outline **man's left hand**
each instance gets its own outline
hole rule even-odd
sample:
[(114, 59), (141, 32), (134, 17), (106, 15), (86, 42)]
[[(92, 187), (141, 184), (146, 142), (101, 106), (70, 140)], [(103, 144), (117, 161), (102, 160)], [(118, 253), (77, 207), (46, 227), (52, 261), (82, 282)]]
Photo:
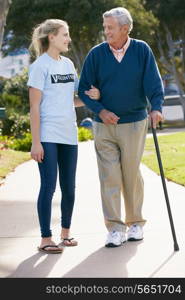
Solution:
[(164, 118), (161, 112), (159, 111), (153, 110), (155, 111), (150, 112), (149, 117), (150, 115), (151, 125), (152, 127), (156, 129), (157, 125), (159, 122), (164, 120)]

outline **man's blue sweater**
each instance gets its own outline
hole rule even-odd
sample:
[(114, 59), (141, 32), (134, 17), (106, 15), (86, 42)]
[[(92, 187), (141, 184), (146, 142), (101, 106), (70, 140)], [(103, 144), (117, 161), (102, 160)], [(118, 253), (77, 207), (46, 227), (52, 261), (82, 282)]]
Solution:
[[(148, 104), (147, 99), (148, 99), (151, 105), (151, 109), (161, 111), (164, 95), (163, 85), (155, 59), (151, 49), (144, 41), (133, 39), (131, 38), (130, 44), (121, 62), (118, 62), (114, 56), (107, 42), (104, 42), (91, 49), (84, 62), (79, 85), (78, 95), (87, 106), (90, 109), (96, 114), (95, 121), (102, 122), (98, 115), (102, 109), (106, 109), (114, 113), (120, 118), (118, 123), (128, 123), (143, 120), (147, 114), (146, 109)], [(90, 89), (92, 84), (99, 89), (101, 94), (100, 101), (92, 100), (83, 92)]]

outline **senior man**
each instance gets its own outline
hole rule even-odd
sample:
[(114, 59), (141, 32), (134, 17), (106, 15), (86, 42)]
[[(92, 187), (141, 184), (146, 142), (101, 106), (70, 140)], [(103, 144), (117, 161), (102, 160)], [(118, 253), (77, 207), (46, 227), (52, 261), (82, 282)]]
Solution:
[[(128, 9), (119, 7), (103, 13), (103, 24), (106, 41), (92, 48), (85, 59), (81, 75), (79, 87), (79, 96), (86, 105), (95, 113), (94, 132), (95, 146), (97, 157), (101, 190), (102, 205), (104, 214), (105, 224), (108, 230), (108, 235), (105, 244), (106, 247), (116, 247), (122, 245), (126, 240), (131, 241), (137, 241), (143, 239), (143, 226), (146, 221), (142, 215), (142, 210), (144, 194), (144, 186), (142, 176), (139, 168), (143, 152), (148, 126), (147, 106), (149, 101), (151, 105), (150, 117), (154, 128), (163, 119), (162, 112), (162, 106), (164, 95), (164, 91), (161, 78), (152, 50), (146, 42), (129, 37), (131, 31), (133, 26), (133, 21)], [(98, 102), (89, 98), (89, 89), (94, 86), (100, 90), (101, 96)], [(123, 220), (121, 207), (121, 191), (123, 195), (125, 208), (125, 220)]]

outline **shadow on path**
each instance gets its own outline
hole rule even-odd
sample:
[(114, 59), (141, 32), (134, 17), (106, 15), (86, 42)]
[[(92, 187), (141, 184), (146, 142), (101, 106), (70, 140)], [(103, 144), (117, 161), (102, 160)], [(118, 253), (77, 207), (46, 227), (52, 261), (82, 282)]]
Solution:
[(115, 248), (109, 248), (103, 247), (87, 257), (87, 258), (78, 265), (68, 272), (62, 277), (67, 278), (72, 277), (91, 278), (97, 278), (97, 273), (99, 278), (112, 277), (121, 277), (125, 278), (129, 276), (126, 265), (129, 260), (134, 256), (137, 251), (137, 247), (143, 242), (141, 240), (140, 242), (130, 243), (126, 243), (122, 246)]
[(58, 259), (61, 259), (62, 254), (52, 254), (54, 255), (48, 254), (50, 255), (40, 253), (36, 253), (19, 264), (19, 265), (14, 272), (13, 272), (8, 276), (5, 278), (34, 278), (32, 277), (39, 278), (46, 278), (51, 271), (55, 264), (57, 263)]
[(164, 260), (164, 261), (159, 267), (158, 266), (154, 272), (153, 270), (153, 273), (148, 277), (150, 278), (155, 277), (156, 274), (168, 263), (171, 259), (172, 258), (173, 258), (176, 253), (177, 252), (173, 252), (168, 258)]

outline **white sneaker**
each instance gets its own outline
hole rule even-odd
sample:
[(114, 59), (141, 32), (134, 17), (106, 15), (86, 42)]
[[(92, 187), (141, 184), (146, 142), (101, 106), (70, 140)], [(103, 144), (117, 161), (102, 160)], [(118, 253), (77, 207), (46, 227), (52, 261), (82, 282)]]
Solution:
[(126, 242), (126, 238), (125, 233), (117, 231), (112, 231), (108, 233), (107, 238), (105, 245), (107, 247), (117, 247), (122, 245), (122, 243)]
[(132, 224), (127, 232), (127, 240), (130, 241), (138, 241), (143, 239), (143, 231), (142, 227), (136, 224), (133, 224), (133, 226)]

